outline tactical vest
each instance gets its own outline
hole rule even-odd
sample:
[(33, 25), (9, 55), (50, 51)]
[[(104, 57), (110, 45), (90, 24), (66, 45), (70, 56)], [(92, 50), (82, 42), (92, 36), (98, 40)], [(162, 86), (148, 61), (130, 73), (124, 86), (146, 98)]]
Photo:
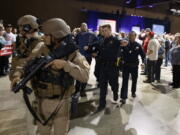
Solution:
[(13, 50), (12, 65), (10, 73), (10, 79), (14, 78), (13, 77), (14, 72), (18, 71), (21, 72), (22, 72), (23, 69), (20, 67), (24, 67), (22, 66), (27, 62), (27, 58), (29, 57), (32, 52), (33, 48), (39, 43), (43, 41), (42, 40), (40, 37), (34, 38), (27, 40), (26, 38), (18, 36), (16, 42), (15, 46), (14, 46)]
[(19, 58), (27, 58), (31, 53), (33, 49), (38, 43), (42, 41), (40, 38), (34, 38), (28, 39), (21, 37), (17, 37), (16, 45), (13, 53), (13, 56)]
[[(65, 93), (68, 94), (65, 96), (70, 96), (74, 91), (74, 79), (67, 73), (62, 70), (58, 70), (58, 71), (51, 68), (47, 68), (44, 70), (39, 71), (35, 77), (33, 78), (32, 83), (31, 83), (35, 92), (35, 95), (39, 98), (46, 98), (57, 97), (61, 96), (64, 91), (69, 91)], [(76, 52), (75, 52), (71, 54), (71, 55), (64, 58), (66, 60), (72, 61), (75, 57), (76, 56)]]

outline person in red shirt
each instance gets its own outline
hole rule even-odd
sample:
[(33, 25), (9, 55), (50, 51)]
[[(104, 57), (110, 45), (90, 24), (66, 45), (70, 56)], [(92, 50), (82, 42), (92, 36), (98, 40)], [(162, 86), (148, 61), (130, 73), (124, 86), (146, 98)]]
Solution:
[[(148, 36), (151, 31), (151, 29), (149, 28), (144, 29), (146, 30), (142, 30), (140, 36), (139, 34), (139, 39), (143, 41), (142, 46), (143, 49), (146, 55), (147, 52), (147, 49), (149, 41), (150, 40)], [(143, 75), (147, 75), (147, 63), (145, 58), (144, 61), (145, 59), (144, 64), (145, 65), (143, 73), (140, 74)]]

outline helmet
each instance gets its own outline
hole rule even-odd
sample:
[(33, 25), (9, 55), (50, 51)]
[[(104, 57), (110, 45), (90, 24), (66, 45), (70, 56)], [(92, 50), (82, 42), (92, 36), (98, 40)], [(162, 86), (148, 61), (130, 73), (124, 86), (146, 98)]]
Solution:
[(176, 33), (175, 36), (176, 37), (180, 37), (180, 33)]
[(49, 34), (56, 38), (57, 39), (62, 38), (66, 36), (71, 33), (70, 28), (63, 19), (58, 18), (54, 18), (52, 19), (51, 19), (47, 21), (42, 25), (42, 29), (45, 34)]
[(18, 21), (18, 25), (20, 26), (23, 26), (24, 27), (23, 30), (25, 31), (29, 31), (33, 29), (35, 30), (38, 29), (39, 25), (38, 23), (38, 19), (34, 16), (30, 15), (26, 15), (22, 16)]

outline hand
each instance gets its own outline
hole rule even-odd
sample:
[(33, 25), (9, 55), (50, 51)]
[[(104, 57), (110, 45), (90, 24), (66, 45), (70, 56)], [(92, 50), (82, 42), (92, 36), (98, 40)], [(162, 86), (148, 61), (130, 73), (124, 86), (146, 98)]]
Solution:
[(141, 66), (142, 67), (146, 66), (142, 63)]
[(87, 51), (89, 47), (88, 46), (84, 46), (84, 50)]
[(143, 64), (141, 64), (141, 69), (144, 70), (145, 69), (145, 65)]
[(16, 86), (19, 81), (20, 83), (20, 77), (16, 77), (12, 80), (11, 85), (11, 89), (14, 89), (12, 88)]
[(97, 57), (97, 54), (96, 53), (92, 53), (93, 58), (94, 57)]
[(65, 60), (57, 59), (51, 62), (45, 66), (46, 68), (50, 66), (51, 66), (52, 69), (59, 70), (64, 68), (64, 67), (67, 63)]
[(128, 45), (128, 41), (124, 40), (123, 39), (120, 43), (121, 46), (127, 46)]

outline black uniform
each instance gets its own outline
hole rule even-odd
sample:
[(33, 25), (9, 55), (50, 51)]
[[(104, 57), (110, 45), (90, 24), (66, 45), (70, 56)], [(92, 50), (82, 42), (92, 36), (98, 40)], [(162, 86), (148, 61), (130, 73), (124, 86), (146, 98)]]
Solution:
[(95, 61), (96, 61), (95, 65), (94, 74), (98, 83), (98, 87), (99, 85), (99, 81), (100, 67), (101, 64), (100, 61), (101, 63), (100, 58), (99, 56), (101, 47), (104, 41), (104, 37), (103, 36), (99, 34), (97, 37), (97, 40), (89, 44), (89, 47), (87, 51), (86, 52), (90, 53), (88, 54), (96, 53), (97, 55), (97, 57), (95, 57)]
[[(101, 62), (99, 56), (99, 50), (100, 50), (102, 45), (104, 41), (104, 37), (102, 35), (98, 35), (98, 41), (95, 42), (97, 43), (93, 43), (92, 47), (94, 47), (94, 52), (96, 52), (98, 56), (95, 58), (96, 64), (95, 65), (94, 74), (98, 83), (99, 83), (99, 78), (100, 70)], [(92, 51), (91, 53), (93, 53)]]
[(120, 52), (123, 56), (124, 65), (123, 66), (123, 79), (121, 93), (121, 99), (126, 100), (128, 96), (128, 84), (129, 76), (131, 73), (132, 79), (132, 88), (131, 90), (133, 95), (134, 93), (135, 95), (137, 82), (138, 74), (138, 69), (139, 61), (138, 56), (140, 55), (142, 57), (142, 61), (144, 61), (145, 55), (145, 53), (144, 53), (142, 48), (140, 44), (136, 42), (129, 42), (129, 43), (126, 47), (122, 47), (120, 48)]
[(112, 36), (108, 38), (105, 38), (103, 43), (100, 49), (99, 58), (101, 64), (100, 67), (99, 77), (100, 89), (100, 93), (99, 108), (97, 109), (101, 109), (105, 108), (106, 104), (106, 98), (108, 83), (109, 83), (111, 87), (114, 94), (115, 95), (113, 96), (118, 98), (118, 90), (119, 86), (118, 81), (118, 68), (116, 65), (118, 51), (120, 44), (120, 42), (114, 37)]

